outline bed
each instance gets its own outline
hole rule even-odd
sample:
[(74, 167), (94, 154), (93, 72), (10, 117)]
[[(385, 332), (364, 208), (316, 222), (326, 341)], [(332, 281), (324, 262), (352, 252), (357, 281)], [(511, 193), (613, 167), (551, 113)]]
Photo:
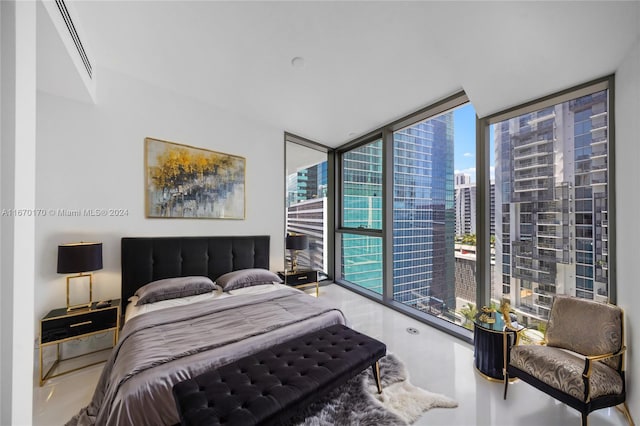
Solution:
[[(267, 283), (259, 281), (269, 277), (269, 236), (238, 236), (234, 237), (155, 237), (122, 239), (122, 311), (126, 318), (118, 342), (105, 366), (90, 404), (69, 421), (69, 425), (171, 425), (180, 422), (171, 391), (173, 384), (248, 355), (304, 334), (335, 324), (347, 324), (344, 315), (321, 299), (312, 298), (300, 291), (272, 281)], [(165, 298), (165, 285), (192, 280), (201, 283), (208, 280), (216, 283), (214, 290)], [(152, 293), (151, 302), (141, 309), (131, 306)], [(156, 300), (157, 288), (163, 288), (161, 300)], [(127, 305), (130, 298), (134, 303)], [(145, 293), (150, 288), (154, 291)]]

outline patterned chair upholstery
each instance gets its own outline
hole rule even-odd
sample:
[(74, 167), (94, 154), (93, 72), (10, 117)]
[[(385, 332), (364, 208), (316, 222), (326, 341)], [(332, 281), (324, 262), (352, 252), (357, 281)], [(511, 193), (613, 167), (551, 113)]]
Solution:
[(620, 405), (630, 424), (634, 424), (625, 401), (626, 393), (624, 370), (624, 325), (623, 310), (616, 306), (567, 296), (557, 295), (554, 300), (543, 345), (514, 345), (511, 349), (506, 367), (504, 396), (506, 400), (509, 378), (516, 377), (574, 408), (582, 412), (582, 425), (586, 426), (588, 414), (592, 411), (602, 408)]

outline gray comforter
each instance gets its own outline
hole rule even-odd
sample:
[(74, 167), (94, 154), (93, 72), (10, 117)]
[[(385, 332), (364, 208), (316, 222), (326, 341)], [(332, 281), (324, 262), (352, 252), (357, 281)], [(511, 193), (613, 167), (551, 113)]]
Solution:
[(346, 324), (344, 314), (320, 300), (293, 289), (281, 289), (269, 293), (207, 301), (148, 313), (132, 318), (123, 328), (118, 342), (105, 366), (91, 402), (66, 424), (71, 425), (170, 425), (180, 422), (171, 391), (173, 384), (262, 349), (333, 324)]

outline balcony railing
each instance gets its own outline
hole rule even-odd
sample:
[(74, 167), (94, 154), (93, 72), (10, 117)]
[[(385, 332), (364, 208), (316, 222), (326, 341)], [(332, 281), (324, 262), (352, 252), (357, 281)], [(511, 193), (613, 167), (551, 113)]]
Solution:
[(549, 180), (552, 178), (543, 179), (539, 178), (535, 181), (515, 181), (514, 191), (518, 192), (529, 191), (547, 190), (550, 189), (551, 183)]
[(553, 170), (549, 167), (544, 167), (546, 168), (529, 169), (526, 171), (520, 171), (516, 170), (515, 172), (514, 181), (521, 181), (534, 179), (539, 178), (551, 178), (553, 175)]
[(538, 277), (536, 282), (541, 283), (554, 285), (556, 282), (556, 275), (557, 274), (554, 273), (550, 274), (540, 274)]
[(514, 160), (524, 159), (529, 158), (545, 156), (553, 153), (553, 147), (551, 143), (547, 145), (539, 145), (531, 148), (527, 147), (523, 149), (514, 149)]
[(513, 146), (517, 148), (529, 146), (533, 146), (545, 144), (549, 143), (553, 143), (552, 135), (545, 135), (541, 138), (536, 136), (535, 131), (531, 132), (527, 133), (526, 138), (512, 138)]
[(560, 238), (564, 237), (562, 235), (558, 235), (558, 232), (556, 231), (538, 231), (537, 234), (539, 237), (556, 238)]
[(512, 275), (517, 278), (529, 280), (533, 280), (535, 279), (535, 275), (532, 271), (519, 269), (515, 269), (512, 271)]
[(538, 189), (540, 190), (528, 191), (514, 191), (512, 194), (512, 202), (527, 202), (546, 201), (550, 201), (554, 199), (553, 189)]
[(556, 286), (544, 285), (539, 285), (535, 292), (536, 293), (553, 296), (556, 294), (557, 290)]
[(556, 217), (543, 216), (539, 216), (537, 222), (538, 225), (561, 225), (562, 221)]
[(512, 276), (516, 278), (534, 282), (538, 283), (551, 284), (555, 284), (555, 274), (537, 274), (529, 270), (525, 269), (516, 269), (518, 268), (512, 270)]
[(550, 250), (554, 250), (558, 251), (559, 250), (563, 250), (563, 248), (562, 244), (559, 244), (556, 242), (538, 241), (538, 242), (537, 246), (541, 248)]
[(546, 167), (551, 165), (551, 163), (547, 157), (541, 157), (543, 158), (532, 159), (518, 160), (514, 162), (514, 170), (516, 171), (542, 167)]
[(548, 307), (550, 308), (551, 306), (551, 301), (546, 300), (542, 298), (538, 298), (535, 302), (537, 304), (541, 306)]
[(551, 250), (543, 249), (539, 249), (536, 253), (532, 254), (534, 259), (539, 260), (550, 262), (561, 263), (569, 263), (568, 252)]
[(556, 272), (556, 270), (555, 265), (545, 266), (540, 266), (539, 264), (538, 269), (539, 271), (546, 274), (555, 274)]

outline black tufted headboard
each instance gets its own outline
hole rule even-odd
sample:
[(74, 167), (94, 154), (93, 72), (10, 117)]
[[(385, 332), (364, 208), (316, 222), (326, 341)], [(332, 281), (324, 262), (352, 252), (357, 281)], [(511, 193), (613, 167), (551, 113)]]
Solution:
[(167, 278), (196, 275), (207, 276), (214, 280), (225, 273), (235, 270), (250, 268), (262, 268), (269, 269), (269, 254), (270, 236), (215, 236), (213, 237), (156, 237), (122, 238), (121, 245), (122, 272), (121, 295), (122, 307), (126, 306), (128, 298), (132, 296), (138, 288), (152, 281)]

